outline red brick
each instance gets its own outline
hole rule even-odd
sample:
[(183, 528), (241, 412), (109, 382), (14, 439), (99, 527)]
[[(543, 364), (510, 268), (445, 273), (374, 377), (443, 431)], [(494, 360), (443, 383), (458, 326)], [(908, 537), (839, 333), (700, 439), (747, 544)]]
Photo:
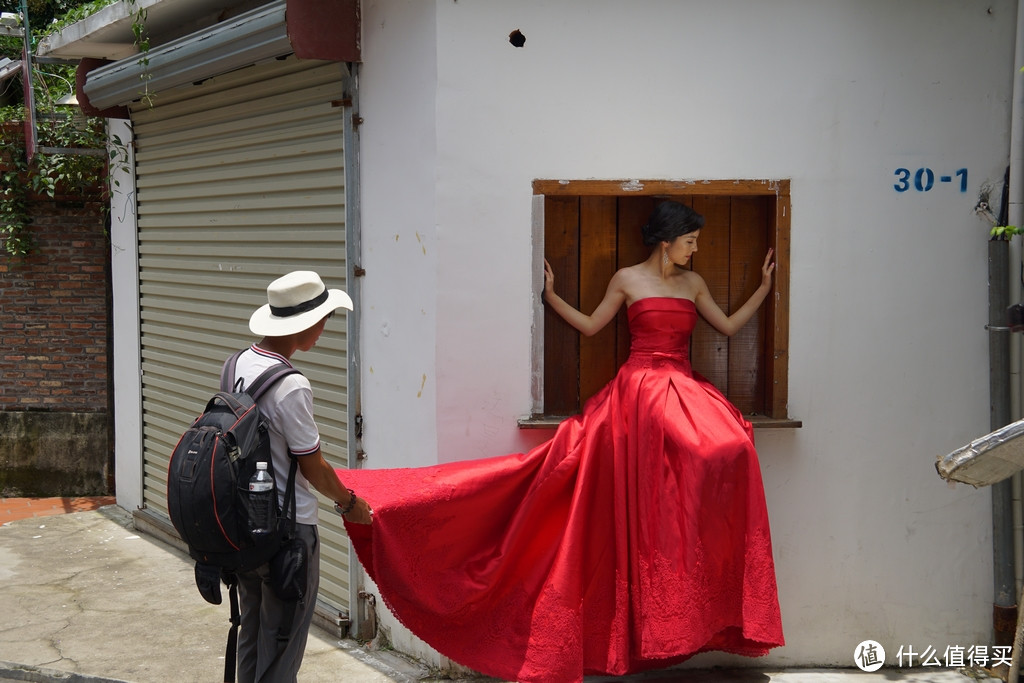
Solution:
[(47, 407), (73, 406), (77, 408), (105, 410), (107, 405), (107, 285), (106, 278), (109, 247), (104, 222), (104, 187), (94, 187), (95, 196), (87, 196), (62, 188), (55, 199), (43, 196), (30, 197), (28, 210), (33, 220), (33, 232), (39, 250), (20, 262), (0, 263), (0, 295), (4, 304), (0, 309), (0, 341), (4, 346), (2, 361), (5, 381), (0, 388), (0, 410), (40, 405), (45, 399)]

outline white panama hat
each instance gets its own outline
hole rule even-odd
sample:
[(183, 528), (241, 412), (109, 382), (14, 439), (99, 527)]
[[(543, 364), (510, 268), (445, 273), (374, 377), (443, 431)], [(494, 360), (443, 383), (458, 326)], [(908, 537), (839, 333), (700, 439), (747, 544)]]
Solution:
[(268, 302), (252, 314), (249, 323), (250, 330), (255, 334), (263, 336), (285, 336), (303, 331), (311, 327), (325, 316), (339, 308), (353, 309), (352, 299), (343, 291), (336, 289), (328, 290), (317, 273), (310, 271), (293, 271), (271, 282), (267, 289)]

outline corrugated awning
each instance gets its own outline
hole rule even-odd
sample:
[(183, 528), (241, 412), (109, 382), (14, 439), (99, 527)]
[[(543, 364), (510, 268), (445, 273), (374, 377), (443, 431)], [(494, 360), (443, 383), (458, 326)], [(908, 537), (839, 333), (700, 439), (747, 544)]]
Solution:
[(89, 73), (83, 87), (90, 104), (98, 109), (120, 106), (139, 99), (144, 92), (157, 92), (196, 82), (268, 59), (284, 56), (294, 52), (286, 30), (286, 0), (278, 0), (232, 19), (155, 48), (144, 55), (135, 55), (96, 69)]
[(22, 60), (12, 60), (8, 58), (0, 58), (0, 82), (1, 82), (18, 73), (22, 67)]

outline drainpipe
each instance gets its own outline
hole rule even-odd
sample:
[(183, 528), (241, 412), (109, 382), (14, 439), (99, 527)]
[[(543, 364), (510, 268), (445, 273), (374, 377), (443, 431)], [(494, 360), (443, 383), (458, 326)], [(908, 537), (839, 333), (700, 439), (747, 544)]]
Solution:
[[(1009, 374), (1010, 352), (1009, 336), (1005, 320), (1008, 301), (1009, 241), (994, 238), (988, 242), (989, 290), (990, 408), (990, 430), (994, 431), (1010, 423), (1010, 391)], [(1008, 479), (991, 485), (993, 537), (994, 598), (993, 614), (996, 645), (1012, 645), (1016, 624), (1016, 591), (1013, 561), (1014, 543), (1013, 534), (1012, 483)]]
[[(1014, 568), (1015, 542), (1014, 524), (1013, 481), (1007, 480), (992, 486), (994, 585), (994, 610), (995, 644), (1008, 645), (1013, 643), (1012, 634), (1016, 629), (1017, 576)], [(1024, 112), (1024, 86), (1020, 70), (1024, 63), (1024, 0), (1018, 0), (1011, 109), (1010, 163), (1000, 220), (1005, 225), (1024, 226)], [(990, 330), (990, 370), (991, 428), (995, 430), (1010, 423), (1014, 414), (1020, 418), (1020, 344), (1015, 340), (1011, 361), (1011, 341), (1007, 332)], [(989, 290), (989, 326), (1004, 327), (1006, 307), (1020, 300), (1022, 268), (1019, 240), (1011, 240), (1000, 246), (998, 240), (989, 242), (990, 285)], [(1007, 291), (1003, 292), (1000, 282), (1008, 284)], [(1012, 261), (1009, 252), (1012, 243), (1014, 252)], [(1007, 271), (1002, 271), (1004, 258)], [(1018, 475), (1017, 487), (1020, 491), (1020, 479)]]

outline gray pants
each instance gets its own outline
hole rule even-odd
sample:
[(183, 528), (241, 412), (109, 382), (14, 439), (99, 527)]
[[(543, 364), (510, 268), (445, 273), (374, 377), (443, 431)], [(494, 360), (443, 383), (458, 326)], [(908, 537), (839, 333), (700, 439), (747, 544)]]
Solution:
[(278, 661), (274, 661), (277, 651), (277, 638), (279, 627), (293, 608), (293, 603), (280, 601), (269, 586), (269, 564), (251, 571), (238, 573), (238, 582), (241, 622), (238, 643), (237, 683), (295, 683), (302, 660), (318, 592), (320, 552), (318, 531), (315, 525), (297, 524), (297, 534), (306, 541), (308, 552), (308, 581), (306, 595), (296, 606), (288, 644)]

